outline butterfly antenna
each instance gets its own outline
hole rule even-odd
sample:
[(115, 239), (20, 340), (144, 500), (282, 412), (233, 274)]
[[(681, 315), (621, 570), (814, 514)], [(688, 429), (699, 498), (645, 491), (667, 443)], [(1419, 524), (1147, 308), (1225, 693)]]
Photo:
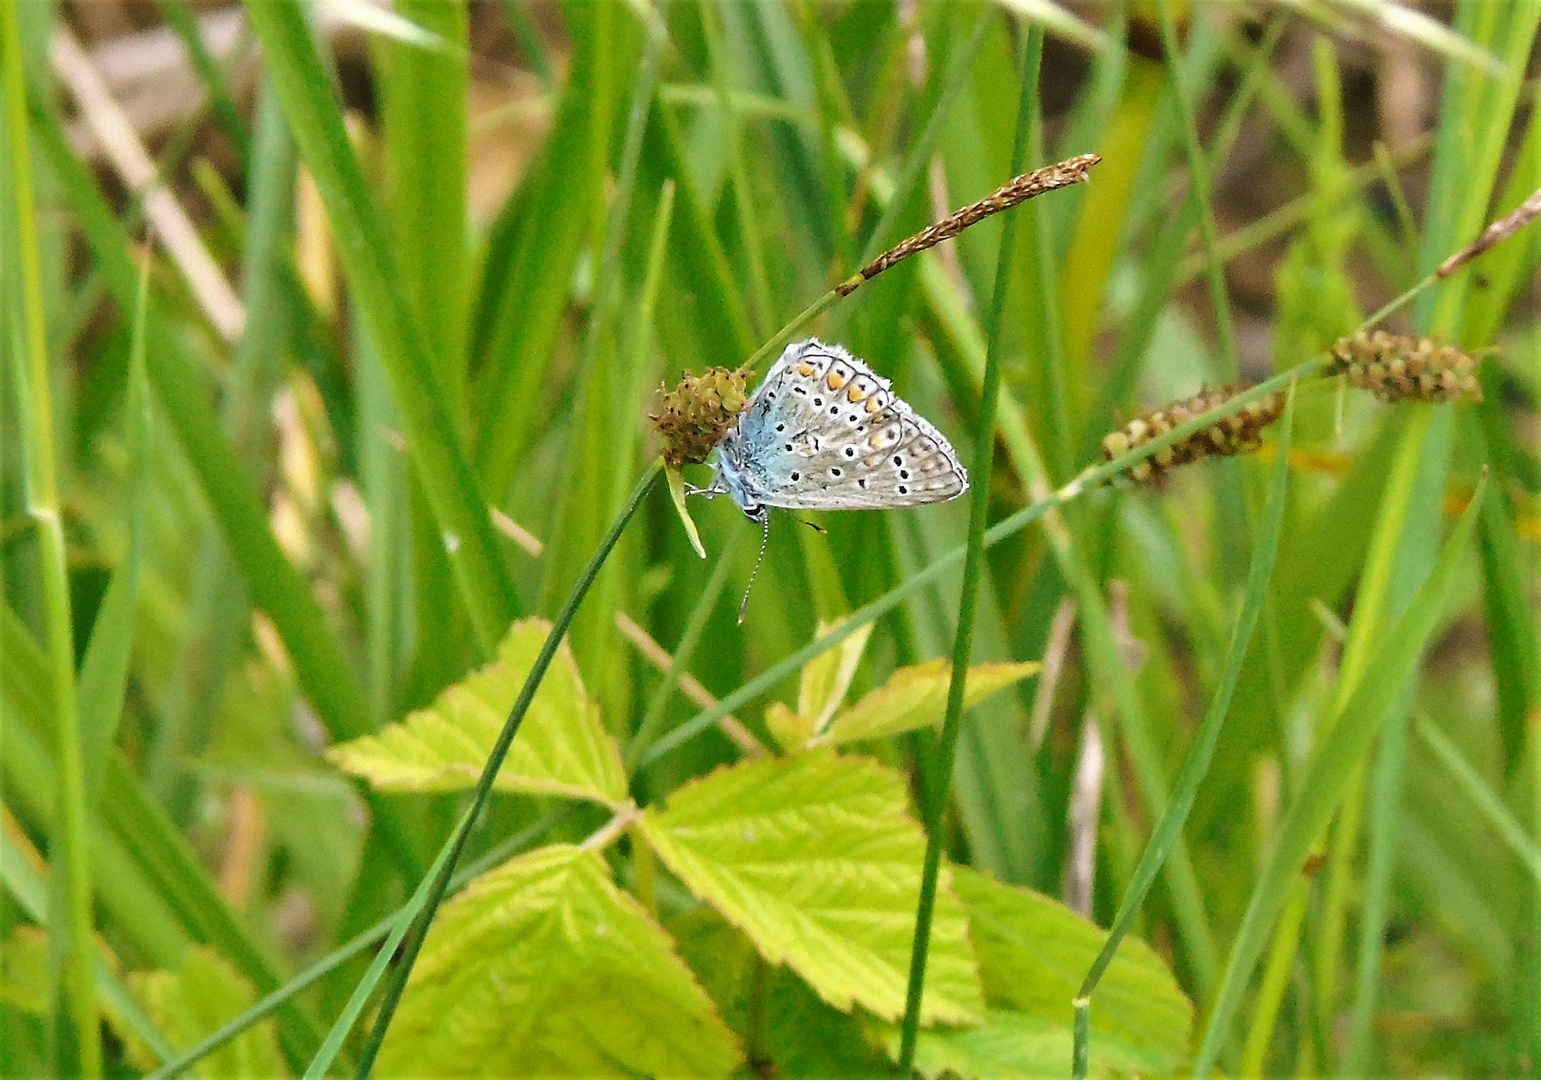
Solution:
[(768, 544), (769, 522), (769, 516), (767, 512), (762, 521), (763, 530), (761, 547), (748, 584), (743, 595), (738, 615), (738, 625), (743, 625), (746, 617), (748, 600), (756, 577), (764, 558)]

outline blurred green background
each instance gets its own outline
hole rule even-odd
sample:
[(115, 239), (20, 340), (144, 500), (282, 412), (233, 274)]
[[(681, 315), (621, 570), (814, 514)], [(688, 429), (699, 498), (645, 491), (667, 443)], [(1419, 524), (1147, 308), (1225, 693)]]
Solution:
[[(212, 3), (16, 0), (8, 17), (0, 254), (6, 376), (0, 380), (0, 724), (4, 817), (0, 1074), (27, 1075), (50, 1068), (35, 979), (50, 860), (89, 868), (91, 911), (55, 897), (55, 941), (93, 928), (121, 973), (178, 968), (192, 943), (210, 944), (253, 992), (265, 992), (398, 907), (455, 822), (455, 797), (367, 795), (319, 757), (323, 747), (398, 720), (488, 660), (513, 616), (553, 614), (657, 449), (647, 416), (682, 372), (736, 364), (874, 252), (1008, 180), (1020, 50), (1030, 24), (1046, 35), (1029, 164), (1100, 152), (1090, 183), (1024, 205), (1002, 329), (1003, 392), (991, 503), (995, 521), (1100, 459), (1100, 438), (1122, 420), (1208, 385), (1259, 380), (1312, 358), (1541, 185), (1536, 1), (1197, 3), (910, 0), (573, 0), (314, 2), (299, 18)], [(1185, 831), (1196, 911), (1159, 881), (1136, 929), (1171, 965), (1204, 1021), (1271, 839), (1342, 699), (1344, 680), (1409, 603), (1486, 466), (1490, 482), (1449, 609), (1291, 892), (1220, 1058), (1228, 1073), (1541, 1075), (1541, 655), (1537, 655), (1541, 234), (1524, 232), (1396, 315), (1392, 326), (1485, 352), (1481, 404), (1390, 406), (1316, 382), (1298, 393), (1283, 538), (1267, 604), (1216, 754)], [(1035, 526), (991, 548), (975, 654), (980, 661), (1044, 660), (1049, 671), (969, 712), (947, 822), (950, 857), (1109, 922), (1160, 809), (1142, 775), (1169, 785), (1219, 680), (1274, 453), (1200, 464), (1153, 488), (1112, 487), (1078, 499), (1065, 518), (1075, 559), (1103, 589), (1140, 717), (1083, 657), (1081, 624), (1063, 560)], [(695, 614), (700, 640), (659, 724), (673, 728), (964, 541), (967, 500), (922, 510), (814, 515), (826, 534), (777, 518), (744, 626), (735, 618), (760, 535), (725, 499), (692, 507), (711, 561), (697, 559), (660, 484), (611, 557), (570, 636), (584, 680), (616, 737), (633, 734)], [(812, 328), (866, 360), (969, 456), (1000, 217), (866, 285)], [(957, 574), (879, 620), (853, 690), (879, 687), (892, 669), (950, 653)], [(302, 1065), (362, 974), (366, 953), (323, 977), (282, 1024), (284, 1051)], [(633, 796), (648, 803), (738, 754), (711, 730), (632, 775)], [(559, 803), (499, 794), (469, 853), (485, 852)], [(923, 777), (933, 743), (925, 734), (879, 743), (877, 756)], [(796, 699), (794, 678), (734, 714), (761, 735), (765, 704)], [(545, 836), (580, 840), (605, 818), (578, 809)], [(133, 1059), (109, 1036), (106, 1069), (133, 1076)]]

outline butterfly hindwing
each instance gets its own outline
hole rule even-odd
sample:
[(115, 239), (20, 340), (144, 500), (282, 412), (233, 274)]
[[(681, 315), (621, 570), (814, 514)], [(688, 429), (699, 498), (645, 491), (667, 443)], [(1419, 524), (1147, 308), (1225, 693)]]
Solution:
[(915, 506), (951, 499), (967, 489), (967, 476), (946, 438), (891, 391), (891, 384), (841, 348), (810, 340), (789, 346), (749, 401), (739, 423), (734, 451), (748, 488), (763, 505), (802, 509), (870, 509)]

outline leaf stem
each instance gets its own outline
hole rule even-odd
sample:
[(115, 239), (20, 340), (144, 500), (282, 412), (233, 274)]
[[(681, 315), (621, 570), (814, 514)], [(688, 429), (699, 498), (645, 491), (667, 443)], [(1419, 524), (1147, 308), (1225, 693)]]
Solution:
[[(1018, 218), (1015, 214), (1004, 220), (991, 303), (986, 320), (986, 360), (974, 454), (969, 529), (946, 712), (934, 767), (932, 790), (926, 796), (923, 807), (928, 834), (914, 934), (899, 1057), (900, 1075), (909, 1076), (914, 1060), (944, 833), (943, 819), (948, 800), (961, 721), (984, 563), (985, 538), (995, 441), (995, 422), (1000, 382), (1000, 329), (1012, 266)], [(1029, 31), (1021, 62), (1019, 103), (1011, 171), (1020, 174), (1028, 140), (1043, 42), (1042, 30), (1034, 25)]]

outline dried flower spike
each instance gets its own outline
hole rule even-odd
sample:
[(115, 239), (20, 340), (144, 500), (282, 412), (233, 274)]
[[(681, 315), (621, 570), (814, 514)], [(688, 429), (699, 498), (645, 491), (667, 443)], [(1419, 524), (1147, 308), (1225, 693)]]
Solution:
[(662, 454), (671, 467), (704, 463), (725, 432), (745, 406), (747, 381), (753, 372), (747, 368), (731, 371), (722, 367), (713, 367), (698, 376), (685, 373), (675, 391), (663, 393), (659, 414), (651, 416), (663, 441)]
[[(1162, 449), (1127, 470), (1127, 475), (1136, 482), (1158, 480), (1170, 469), (1210, 456), (1228, 456), (1256, 451), (1261, 443), (1261, 430), (1282, 416), (1284, 396), (1276, 391)], [(1246, 387), (1236, 386), (1204, 389), (1190, 397), (1146, 413), (1107, 435), (1102, 443), (1105, 459), (1109, 461), (1158, 437), (1225, 403), (1243, 391)]]
[(1351, 384), (1374, 393), (1386, 402), (1409, 401), (1439, 402), (1461, 398), (1481, 401), (1482, 392), (1475, 374), (1476, 360), (1468, 354), (1434, 340), (1378, 330), (1340, 339), (1333, 346), (1324, 373), (1328, 375), (1344, 375)]
[(842, 296), (848, 295), (862, 284), (907, 258), (955, 236), (987, 217), (1013, 207), (1030, 198), (1084, 181), (1092, 167), (1102, 160), (1099, 154), (1087, 153), (1017, 176), (984, 198), (959, 210), (910, 237), (882, 254), (856, 274), (839, 285), (836, 290)]

